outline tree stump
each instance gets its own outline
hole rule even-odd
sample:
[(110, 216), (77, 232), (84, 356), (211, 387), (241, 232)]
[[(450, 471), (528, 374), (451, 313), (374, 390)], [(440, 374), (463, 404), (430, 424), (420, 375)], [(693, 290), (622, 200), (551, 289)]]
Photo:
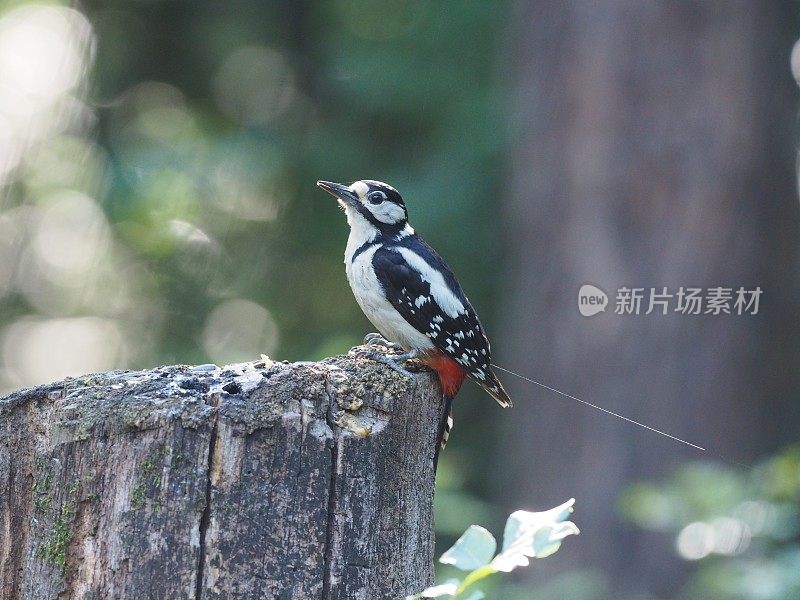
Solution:
[(432, 373), (421, 371), (412, 380), (352, 353), (316, 363), (277, 363), (267, 360), (220, 368), (213, 365), (164, 367), (137, 372), (120, 371), (75, 378), (11, 394), (0, 400), (0, 579), (3, 599), (211, 598), (352, 599), (402, 598), (432, 584), (434, 460), (437, 427), (442, 407), (439, 387)]

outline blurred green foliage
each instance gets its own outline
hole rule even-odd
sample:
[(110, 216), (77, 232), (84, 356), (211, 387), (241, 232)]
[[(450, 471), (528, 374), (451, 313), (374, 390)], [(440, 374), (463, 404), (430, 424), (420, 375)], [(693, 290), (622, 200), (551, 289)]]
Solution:
[[(60, 27), (62, 39), (32, 45), (19, 53), (17, 68), (54, 57), (67, 46), (77, 46), (74, 81), (50, 94), (47, 107), (61, 115), (34, 144), (17, 143), (18, 157), (4, 173), (2, 213), (18, 233), (6, 252), (19, 266), (0, 286), (0, 332), (5, 331), (0, 386), (7, 389), (82, 371), (178, 362), (231, 362), (257, 357), (261, 351), (283, 359), (314, 359), (345, 350), (371, 329), (353, 301), (340, 264), (348, 229), (334, 202), (314, 187), (317, 178), (345, 181), (371, 177), (391, 182), (406, 196), (414, 226), (452, 262), (476, 304), (489, 313), (497, 231), (492, 219), (504, 144), (502, 98), (492, 72), (505, 11), (496, 3), (415, 1), (390, 3), (350, 0), (323, 2), (139, 2), (106, 0), (85, 3), (81, 13), (67, 6), (0, 2), (0, 50), (5, 30), (13, 41), (15, 28), (41, 32)], [(86, 352), (67, 360), (68, 351), (24, 340), (50, 323), (48, 334), (63, 332)], [(43, 273), (36, 263), (59, 263), (69, 264)], [(41, 226), (54, 205), (58, 207), (49, 229)], [(36, 127), (41, 114), (19, 125)], [(29, 325), (13, 336), (15, 322)], [(80, 254), (91, 257), (75, 267)]]
[(784, 600), (800, 597), (800, 446), (792, 446), (753, 467), (732, 468), (710, 463), (691, 463), (678, 470), (670, 480), (663, 484), (640, 483), (630, 488), (619, 500), (619, 507), (627, 519), (643, 527), (675, 534), (677, 552), (682, 558), (696, 563), (697, 571), (678, 597), (687, 600)]

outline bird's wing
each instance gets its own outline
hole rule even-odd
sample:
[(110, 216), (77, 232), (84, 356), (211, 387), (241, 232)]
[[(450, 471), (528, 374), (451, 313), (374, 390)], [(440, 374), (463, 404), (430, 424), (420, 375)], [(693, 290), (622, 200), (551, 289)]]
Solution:
[(510, 398), (491, 369), (490, 345), (477, 315), (455, 279), (446, 263), (427, 246), (418, 251), (402, 246), (378, 248), (373, 257), (373, 267), (386, 296), (392, 305), (410, 325), (430, 338), (435, 347), (458, 363), (468, 374), (503, 406), (511, 405)]

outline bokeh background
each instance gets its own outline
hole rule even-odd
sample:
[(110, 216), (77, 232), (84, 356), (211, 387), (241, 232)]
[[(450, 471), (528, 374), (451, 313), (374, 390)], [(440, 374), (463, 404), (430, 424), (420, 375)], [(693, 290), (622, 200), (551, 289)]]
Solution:
[[(404, 193), (415, 228), (450, 261), (491, 334), (498, 364), (709, 448), (702, 453), (506, 375), (516, 405), (505, 412), (470, 385), (457, 398), (455, 430), (440, 467), (436, 514), (440, 553), (472, 522), (500, 533), (505, 516), (516, 508), (545, 509), (576, 496), (580, 537), (568, 540), (558, 554), (489, 586), (489, 597), (511, 600), (694, 599), (766, 600), (800, 598), (800, 486), (798, 342), (800, 304), (799, 215), (795, 166), (799, 53), (791, 54), (800, 32), (797, 0), (734, 0), (727, 2), (508, 0), (142, 1), (26, 2), (0, 0), (0, 391), (93, 371), (182, 363), (226, 363), (255, 359), (263, 352), (277, 359), (311, 360), (346, 351), (372, 329), (351, 297), (341, 261), (348, 229), (334, 202), (313, 183), (373, 178), (389, 182)], [(590, 282), (613, 294), (619, 287), (762, 287), (759, 315), (617, 315), (611, 310), (587, 319), (577, 311), (577, 290)]]

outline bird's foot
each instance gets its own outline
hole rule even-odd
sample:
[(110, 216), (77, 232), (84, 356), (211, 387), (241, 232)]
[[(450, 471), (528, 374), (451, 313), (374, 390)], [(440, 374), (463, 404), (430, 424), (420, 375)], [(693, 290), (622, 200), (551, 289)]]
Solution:
[(403, 348), (399, 345), (385, 339), (381, 334), (374, 332), (367, 334), (364, 338), (364, 343), (369, 346), (376, 346), (388, 349), (389, 350), (397, 352), (402, 352)]
[(409, 371), (403, 367), (400, 363), (420, 357), (419, 351), (413, 350), (397, 355), (388, 355), (372, 350), (362, 351), (359, 355), (370, 359), (385, 365), (409, 379), (413, 379), (414, 375)]

